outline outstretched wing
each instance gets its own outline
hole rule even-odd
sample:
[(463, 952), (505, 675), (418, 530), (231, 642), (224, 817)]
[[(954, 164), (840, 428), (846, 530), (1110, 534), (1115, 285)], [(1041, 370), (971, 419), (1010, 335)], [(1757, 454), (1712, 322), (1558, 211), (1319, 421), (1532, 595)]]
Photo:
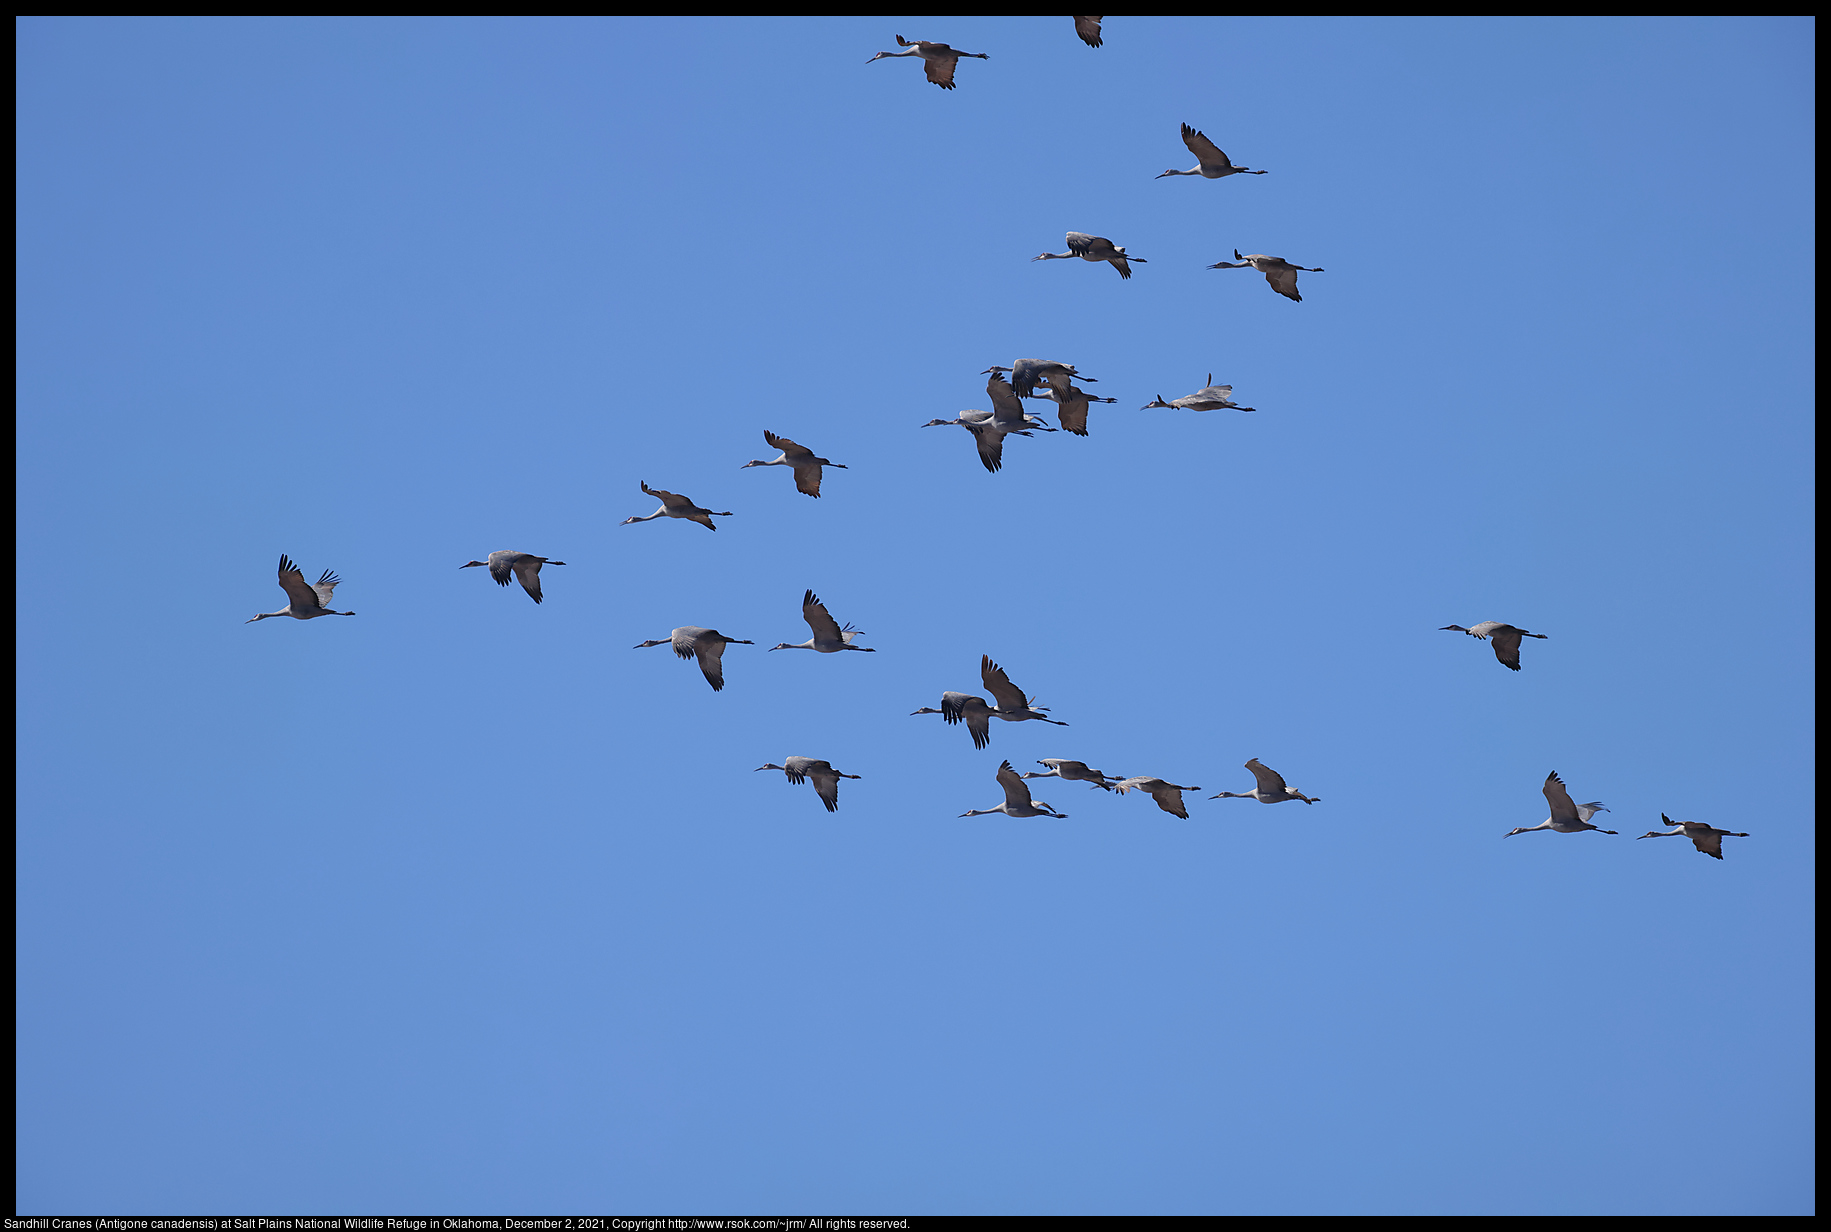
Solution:
[(1109, 262), (1118, 271), (1122, 279), (1128, 280), (1132, 277), (1129, 262), (1123, 257), (1109, 258)]
[(1244, 765), (1254, 776), (1257, 788), (1266, 794), (1288, 793), (1287, 784), (1280, 774), (1266, 766), (1256, 758), (1252, 758)]
[(544, 560), (541, 558), (524, 555), (513, 561), (513, 574), (536, 604), (540, 604), (543, 600), (539, 573)]
[(1071, 253), (1077, 256), (1087, 256), (1093, 251), (1095, 247), (1103, 242), (1100, 238), (1085, 233), (1067, 232), (1066, 237), (1067, 245)]
[(1691, 838), (1696, 849), (1700, 852), (1718, 859), (1723, 859), (1722, 850), (1722, 835), (1713, 829), (1706, 833), (1698, 833), (1687, 831), (1687, 836)]
[[(323, 607), (329, 596), (328, 588), (321, 599), (317, 588), (306, 584), (302, 573), (290, 558), (283, 554), (278, 565), (278, 583), (288, 596), (291, 605), (305, 611)], [(335, 586), (335, 576), (327, 571), (325, 577), (332, 579), (331, 586)]]
[(810, 774), (816, 788), (816, 792), (828, 812), (836, 812), (839, 783), (839, 777), (829, 770), (822, 772), (814, 772)]
[(712, 638), (696, 638), (692, 646), (702, 673), (714, 691), (722, 691), (724, 684), (722, 669), (722, 655), (726, 642)]
[(982, 463), (989, 472), (997, 473), (1002, 468), (1002, 453), (1004, 434), (984, 424), (969, 423), (965, 425), (975, 438), (978, 454)]
[(809, 460), (796, 460), (792, 468), (798, 492), (817, 499), (821, 497), (820, 488), (823, 472), (821, 464)]
[(1543, 787), (1543, 793), (1549, 802), (1551, 813), (1551, 819), (1555, 822), (1577, 822), (1581, 820), (1577, 806), (1569, 794), (1566, 786), (1554, 771), (1548, 777)]
[(1032, 801), (1029, 789), (1013, 768), (1007, 759), (1002, 763), (996, 777), (1005, 793), (1007, 808), (1020, 810), (1031, 807)]
[(1182, 137), (1187, 148), (1196, 156), (1203, 169), (1223, 169), (1231, 166), (1228, 156), (1210, 141), (1203, 133), (1184, 123), (1181, 127)]
[(792, 457), (797, 454), (811, 454), (811, 451), (788, 438), (776, 435), (765, 429), (763, 434), (767, 443), (772, 447), (782, 451)]
[(839, 626), (816, 595), (809, 589), (804, 594), (802, 609), (803, 617), (811, 629), (817, 641), (841, 641), (841, 631)]
[(1268, 282), (1275, 291), (1294, 301), (1301, 302), (1301, 296), (1297, 290), (1297, 271), (1293, 269), (1273, 269), (1265, 272)]
[(333, 592), (341, 580), (333, 571), (327, 569), (322, 574), (319, 580), (311, 587), (321, 607), (328, 608), (332, 600)]
[(1151, 793), (1159, 808), (1182, 819), (1188, 819), (1187, 811), (1182, 799), (1181, 788), (1166, 783), (1154, 789)]
[(1489, 637), (1497, 659), (1501, 664), (1515, 671), (1521, 670), (1519, 654), (1522, 638), (1521, 631), (1510, 626), (1502, 626), (1494, 630)]
[(1095, 48), (1102, 46), (1101, 25), (1104, 16), (1073, 16), (1076, 34), (1088, 45)]
[(1001, 373), (993, 372), (987, 383), (986, 389), (993, 406), (995, 418), (1021, 422), (1025, 414), (1021, 402), (1012, 385)]
[(1065, 390), (1057, 388), (1058, 421), (1063, 429), (1078, 435), (1086, 436), (1089, 399), (1085, 392), (1069, 384)]
[(923, 56), (927, 80), (944, 89), (951, 90), (955, 88), (954, 77), (958, 58), (951, 56), (932, 58)]
[(1030, 701), (1027, 695), (1012, 683), (1002, 668), (986, 656), (982, 656), (981, 676), (983, 684), (997, 701), (999, 709), (1010, 711), (1025, 709)]

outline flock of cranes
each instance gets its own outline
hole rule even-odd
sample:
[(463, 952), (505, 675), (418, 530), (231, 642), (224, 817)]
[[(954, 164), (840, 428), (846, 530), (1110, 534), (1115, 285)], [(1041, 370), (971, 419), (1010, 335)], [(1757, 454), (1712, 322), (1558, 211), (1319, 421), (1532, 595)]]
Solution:
[[(1075, 382), (1098, 383), (1060, 361), (1024, 358), (983, 370), (991, 411), (969, 410), (921, 426), (960, 426), (973, 436), (980, 461), (989, 473), (1001, 471), (1006, 438), (1059, 430), (1023, 406), (1026, 399), (1053, 401), (1060, 430), (1086, 437), (1090, 406), (1117, 400), (1087, 393)], [(1011, 818), (1067, 817), (1050, 803), (1033, 799), (1026, 781), (1053, 777), (1118, 796), (1137, 791), (1152, 798), (1161, 811), (1188, 819), (1183, 793), (1201, 790), (1152, 776), (1116, 777), (1076, 759), (1040, 758), (1044, 771), (1020, 773), (1005, 759), (995, 775), (1005, 799), (993, 808), (968, 810), (961, 818), (1001, 813)], [(939, 708), (921, 707), (911, 715), (940, 714), (947, 725), (964, 725), (975, 749), (989, 747), (992, 719), (1069, 726), (1014, 683), (999, 664), (982, 654), (979, 678), (992, 703), (979, 695), (945, 690)], [(707, 627), (681, 626), (664, 638), (640, 642), (637, 649), (669, 645), (681, 660), (695, 660), (713, 692), (723, 691), (725, 647), (757, 644)], [(328, 569), (311, 585), (289, 557), (281, 555), (277, 579), (289, 602), (278, 611), (257, 613), (248, 623), (284, 615), (301, 621), (327, 615), (352, 616), (329, 607), (340, 578)], [(774, 645), (770, 650), (807, 649), (822, 654), (876, 651), (856, 644), (863, 631), (837, 621), (811, 589), (804, 592), (800, 614), (812, 633), (807, 641)], [(1505, 837), (1534, 831), (1619, 833), (1593, 824), (1590, 818), (1609, 810), (1599, 802), (1576, 804), (1558, 774), (1551, 773), (1542, 787), (1551, 815), (1538, 825), (1512, 829)], [(742, 467), (790, 467), (799, 493), (820, 499), (824, 467), (847, 468), (767, 429), (762, 436), (778, 457), (748, 460)], [(536, 605), (542, 603), (541, 569), (566, 563), (520, 551), (501, 550), (459, 568), (485, 567), (499, 587), (517, 581)], [(919, 57), (929, 82), (952, 91), (959, 59), (990, 56), (897, 35), (898, 51), (880, 52), (869, 60)], [(797, 755), (756, 769), (782, 771), (792, 785), (811, 781), (826, 811), (837, 812), (839, 780), (861, 778), (835, 769), (827, 761)], [(1113, 265), (1123, 280), (1132, 278), (1131, 265), (1147, 263), (1105, 237), (1070, 231), (1065, 253), (1041, 253), (1033, 261), (1076, 259)], [(1180, 136), (1198, 162), (1191, 170), (1168, 169), (1157, 176), (1197, 176), (1210, 179), (1268, 172), (1237, 165), (1199, 130), (1184, 122)], [(1298, 303), (1297, 273), (1323, 271), (1264, 254), (1242, 255), (1236, 248), (1233, 262), (1218, 262), (1209, 269), (1252, 268), (1263, 274), (1274, 291)], [(1282, 776), (1255, 757), (1244, 763), (1256, 785), (1248, 792), (1221, 791), (1209, 799), (1251, 799), (1263, 804), (1321, 800), (1289, 786)], [(697, 505), (691, 498), (641, 483), (642, 492), (662, 502), (654, 513), (626, 518), (621, 526), (664, 518), (691, 521), (716, 532), (714, 518), (734, 516)], [(1495, 620), (1468, 627), (1442, 626), (1489, 642), (1500, 664), (1519, 672), (1521, 639), (1547, 637)], [(1254, 411), (1232, 401), (1232, 385), (1216, 385), (1211, 372), (1203, 389), (1168, 402), (1160, 395), (1142, 408)], [(1698, 851), (1721, 860), (1723, 838), (1749, 836), (1694, 822), (1676, 822), (1661, 813), (1663, 828), (1640, 838), (1688, 836)], [(1074, 17), (1077, 35), (1091, 48), (1102, 47), (1101, 17)]]

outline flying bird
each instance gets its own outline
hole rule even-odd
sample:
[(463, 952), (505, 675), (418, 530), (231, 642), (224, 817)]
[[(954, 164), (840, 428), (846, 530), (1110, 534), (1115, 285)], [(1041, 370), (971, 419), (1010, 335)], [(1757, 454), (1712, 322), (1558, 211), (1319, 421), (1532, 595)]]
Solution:
[(1068, 377), (1059, 373), (1050, 373), (1047, 378), (1050, 387), (1036, 396), (1053, 401), (1058, 405), (1057, 415), (1062, 429), (1077, 435), (1088, 436), (1087, 419), (1091, 402), (1115, 403), (1117, 398), (1104, 398), (1090, 394), (1074, 385)]
[(971, 810), (958, 816), (965, 817), (1002, 813), (1014, 818), (1026, 818), (1040, 816), (1066, 818), (1065, 814), (1057, 813), (1047, 802), (1039, 801), (1032, 802), (1030, 791), (1007, 759), (1002, 763), (995, 777), (1005, 792), (1005, 801), (993, 808)]
[(1188, 124), (1184, 122), (1181, 126), (1182, 140), (1198, 160), (1198, 166), (1189, 170), (1168, 169), (1155, 178), (1163, 178), (1169, 176), (1199, 176), (1212, 179), (1240, 173), (1253, 174), (1266, 174), (1267, 172), (1233, 165), (1227, 155), (1201, 133)]
[(1255, 757), (1243, 765), (1254, 775), (1256, 786), (1252, 791), (1245, 793), (1220, 792), (1210, 799), (1229, 798), (1253, 798), (1264, 804), (1272, 804), (1294, 800), (1301, 800), (1308, 804), (1319, 802), (1320, 798), (1310, 797), (1295, 789), (1289, 788), (1281, 775), (1267, 767)]
[(1108, 776), (1102, 771), (1089, 768), (1085, 762), (1065, 759), (1038, 759), (1037, 763), (1049, 768), (1043, 772), (1027, 772), (1018, 776), (1026, 780), (1055, 777), (1065, 780), (1090, 782), (1094, 788), (1112, 791), (1117, 780), (1116, 776)]
[(1645, 838), (1676, 836), (1682, 835), (1691, 839), (1697, 851), (1722, 861), (1722, 838), (1727, 837), (1749, 837), (1746, 832), (1734, 832), (1714, 828), (1704, 823), (1692, 822), (1677, 822), (1662, 813), (1662, 824), (1673, 827), (1669, 830), (1655, 830), (1638, 837)]
[(824, 605), (811, 590), (805, 590), (801, 613), (814, 635), (806, 642), (798, 644), (783, 643), (771, 648), (771, 651), (788, 648), (805, 648), (821, 653), (835, 653), (846, 650), (874, 652), (874, 648), (858, 647), (852, 644), (853, 639), (864, 632), (847, 624), (842, 628), (830, 615)]
[(797, 756), (789, 756), (783, 765), (765, 764), (756, 770), (782, 770), (791, 784), (798, 785), (807, 779), (813, 779), (817, 794), (828, 812), (838, 812), (838, 791), (840, 779), (858, 779), (862, 776), (836, 771), (828, 761)]
[(1243, 256), (1235, 249), (1235, 263), (1222, 262), (1206, 267), (1210, 269), (1253, 268), (1264, 274), (1273, 290), (1294, 301), (1301, 302), (1302, 297), (1297, 290), (1297, 272), (1325, 272), (1321, 267), (1303, 267), (1290, 264), (1282, 258), (1258, 254)]
[(944, 43), (905, 39), (897, 34), (896, 42), (906, 50), (876, 53), (867, 63), (886, 58), (918, 57), (923, 61), (927, 78), (932, 83), (946, 90), (954, 89), (954, 77), (958, 59), (963, 57), (989, 59), (987, 54), (960, 51)]
[(1076, 34), (1090, 47), (1097, 48), (1102, 46), (1101, 24), (1104, 16), (1073, 16)]
[(1032, 261), (1077, 258), (1092, 262), (1110, 262), (1123, 279), (1129, 280), (1131, 276), (1130, 262), (1147, 263), (1143, 258), (1129, 257), (1123, 247), (1115, 247), (1109, 239), (1071, 231), (1065, 234), (1069, 252), (1058, 254), (1045, 252), (1033, 257)]
[(975, 748), (984, 749), (989, 743), (989, 721), (993, 711), (982, 697), (946, 690), (942, 696), (942, 703), (940, 709), (923, 707), (910, 715), (940, 714), (948, 726), (965, 722)]
[(687, 497), (663, 490), (650, 488), (645, 482), (641, 482), (642, 491), (661, 500), (663, 505), (654, 513), (643, 517), (633, 516), (626, 519), (620, 525), (644, 522), (661, 517), (678, 518), (696, 522), (713, 531), (718, 529), (710, 518), (718, 516), (732, 516), (730, 512), (714, 512), (696, 505)]
[(813, 455), (812, 451), (785, 437), (780, 437), (765, 429), (763, 434), (768, 446), (782, 451), (777, 458), (770, 460), (750, 460), (739, 469), (766, 466), (787, 466), (792, 467), (798, 492), (819, 499), (823, 465), (842, 469), (849, 469), (844, 465)]
[(1012, 683), (1003, 668), (982, 654), (981, 673), (983, 685), (999, 704), (991, 713), (993, 717), (1008, 721), (1038, 720), (1064, 726), (1069, 724), (1046, 717), (1047, 708), (1036, 706), (1033, 699)]
[(1546, 780), (1542, 790), (1550, 805), (1551, 815), (1546, 821), (1531, 827), (1518, 827), (1508, 832), (1503, 838), (1531, 831), (1550, 830), (1562, 833), (1575, 833), (1591, 830), (1613, 835), (1619, 832), (1603, 829), (1590, 823), (1589, 819), (1597, 813), (1609, 810), (1599, 802), (1592, 802), (1581, 805), (1574, 803), (1565, 785), (1553, 771)]
[(1189, 818), (1181, 796), (1181, 792), (1201, 790), (1198, 786), (1179, 786), (1154, 777), (1140, 776), (1114, 783), (1112, 789), (1122, 795), (1134, 789), (1152, 796), (1160, 809), (1183, 819)]
[(1140, 409), (1160, 407), (1193, 410), (1199, 412), (1223, 409), (1231, 409), (1243, 412), (1254, 412), (1256, 408), (1238, 406), (1231, 401), (1232, 385), (1214, 385), (1211, 372), (1205, 387), (1194, 394), (1166, 402), (1160, 395)]
[(301, 572), (284, 553), (278, 564), (278, 583), (289, 598), (289, 605), (277, 611), (260, 613), (244, 623), (251, 623), (271, 617), (289, 616), (301, 621), (328, 615), (351, 616), (356, 613), (332, 611), (328, 606), (335, 588), (341, 580), (333, 571), (325, 570), (317, 583), (308, 585)]
[(542, 603), (542, 591), (539, 575), (543, 565), (563, 566), (567, 563), (511, 550), (502, 550), (490, 553), (487, 561), (472, 560), (460, 568), (487, 567), (497, 585), (506, 587), (512, 578), (519, 582), (536, 604)]
[(1460, 631), (1478, 639), (1490, 640), (1497, 660), (1503, 665), (1516, 672), (1522, 669), (1519, 656), (1522, 637), (1531, 637), (1548, 641), (1548, 636), (1534, 633), (1497, 621), (1485, 621), (1470, 629), (1454, 625), (1441, 627), (1440, 631)]
[(731, 639), (716, 630), (684, 625), (671, 631), (670, 639), (648, 640), (632, 648), (647, 648), (660, 645), (670, 645), (678, 658), (683, 659), (697, 658), (702, 673), (715, 693), (723, 689), (722, 653), (727, 644), (756, 644), (746, 639)]
[(994, 373), (1011, 372), (1009, 383), (1018, 398), (1036, 397), (1035, 387), (1038, 381), (1044, 380), (1052, 374), (1058, 374), (1090, 383), (1097, 383), (1097, 379), (1079, 374), (1073, 365), (1033, 358), (1023, 358), (1015, 361), (1014, 367), (1007, 369), (995, 366), (986, 371)]

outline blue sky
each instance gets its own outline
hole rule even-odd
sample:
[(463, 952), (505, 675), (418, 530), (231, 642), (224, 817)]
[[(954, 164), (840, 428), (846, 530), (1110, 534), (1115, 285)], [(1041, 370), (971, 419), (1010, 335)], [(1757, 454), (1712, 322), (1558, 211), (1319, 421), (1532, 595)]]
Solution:
[[(20, 30), (20, 636), (18, 1209), (23, 1213), (596, 1212), (1799, 1214), (1812, 1210), (1811, 36), (1805, 19), (1389, 21), (1111, 18), (1096, 52), (1062, 18), (811, 20), (26, 20)], [(1023, 355), (1065, 360), (1098, 379), (1090, 436), (1014, 439), (990, 476), (963, 431), (916, 426), (986, 402), (980, 370)], [(1143, 799), (1037, 784), (1069, 820), (984, 818), (1004, 758), (1064, 757), (1201, 786), (1182, 822)], [(977, 683), (985, 653), (1071, 727), (999, 723), (986, 751), (916, 709)], [(347, 620), (241, 622), (280, 605), (276, 556), (340, 572)], [(1538, 786), (1555, 769), (1623, 835), (1501, 835), (1547, 814)], [(811, 502), (781, 469), (742, 471), (770, 428), (846, 464)], [(782, 654), (810, 586), (879, 654)], [(734, 635), (720, 695), (665, 651), (629, 649), (684, 624)], [(553, 556), (543, 607), (457, 566), (502, 547)], [(910, 61), (864, 62), (900, 33), (983, 52), (944, 94)], [(1027, 261), (1071, 229), (1107, 236), (1148, 260), (1127, 283), (1103, 265)], [(1679, 844), (1634, 842), (1665, 813), (1747, 832), (1718, 864)], [(758, 764), (819, 756), (852, 773), (836, 815)], [(1291, 304), (1249, 271), (1205, 271), (1237, 248), (1321, 267)], [(1518, 675), (1445, 625), (1489, 618), (1538, 631)], [(1268, 176), (1152, 179), (1188, 164), (1182, 121)], [(1254, 755), (1324, 802), (1310, 808), (1205, 798), (1247, 786)], [(640, 480), (733, 512), (716, 533), (646, 515)], [(1137, 409), (1196, 390), (1212, 371), (1255, 415)]]

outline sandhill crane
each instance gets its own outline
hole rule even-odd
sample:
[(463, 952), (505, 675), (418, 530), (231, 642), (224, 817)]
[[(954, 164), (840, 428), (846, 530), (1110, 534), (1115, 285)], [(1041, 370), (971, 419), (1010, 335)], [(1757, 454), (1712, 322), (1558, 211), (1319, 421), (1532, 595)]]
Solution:
[(1140, 409), (1160, 407), (1193, 410), (1199, 412), (1223, 409), (1231, 409), (1243, 412), (1254, 412), (1256, 408), (1238, 406), (1231, 401), (1232, 385), (1214, 385), (1211, 372), (1205, 387), (1194, 394), (1166, 402), (1160, 395)]
[(732, 516), (730, 512), (714, 512), (696, 505), (687, 497), (663, 490), (650, 488), (645, 482), (641, 482), (642, 491), (661, 500), (663, 505), (653, 514), (644, 517), (632, 516), (619, 525), (643, 522), (662, 517), (685, 519), (696, 522), (713, 531), (717, 528), (710, 518), (718, 516)]
[(777, 458), (770, 460), (750, 460), (739, 469), (766, 466), (792, 466), (798, 492), (819, 499), (823, 465), (842, 469), (849, 469), (843, 464), (834, 463), (827, 459), (815, 456), (810, 450), (789, 439), (765, 430), (763, 434), (768, 446), (783, 451)]
[(1128, 256), (1124, 247), (1115, 247), (1108, 238), (1071, 231), (1065, 234), (1069, 251), (1061, 254), (1045, 252), (1033, 257), (1032, 261), (1059, 259), (1081, 259), (1092, 262), (1110, 262), (1123, 279), (1131, 279), (1130, 262), (1147, 263), (1146, 259)]
[(328, 606), (335, 588), (341, 580), (333, 571), (325, 570), (316, 584), (307, 585), (301, 572), (284, 553), (278, 564), (278, 583), (289, 598), (289, 605), (277, 611), (260, 613), (244, 623), (251, 623), (271, 617), (289, 616), (301, 621), (328, 615), (351, 616), (356, 613), (332, 611)]
[(1102, 47), (1101, 24), (1104, 16), (1073, 16), (1076, 32), (1083, 42), (1094, 48)]
[(1222, 262), (1206, 267), (1210, 269), (1253, 268), (1264, 274), (1273, 290), (1294, 301), (1301, 302), (1302, 297), (1297, 290), (1297, 272), (1326, 272), (1320, 267), (1302, 267), (1291, 264), (1282, 258), (1258, 254), (1243, 256), (1235, 249), (1235, 263)]
[(511, 550), (502, 550), (490, 553), (487, 561), (471, 561), (459, 568), (488, 567), (491, 576), (499, 586), (507, 587), (512, 577), (519, 582), (536, 604), (542, 603), (542, 593), (539, 575), (543, 565), (563, 566), (567, 563)]
[(964, 817), (1002, 813), (1014, 818), (1026, 818), (1040, 816), (1066, 818), (1065, 814), (1058, 813), (1047, 802), (1039, 801), (1032, 802), (1029, 790), (1008, 760), (1002, 762), (996, 777), (1005, 794), (1005, 802), (990, 809), (977, 809), (958, 815)]
[(812, 779), (818, 795), (828, 812), (837, 812), (839, 779), (858, 779), (862, 776), (836, 771), (828, 761), (797, 756), (788, 756), (784, 765), (766, 764), (756, 770), (782, 770), (791, 784), (799, 785), (806, 779)]
[(1117, 398), (1104, 398), (1090, 394), (1074, 385), (1069, 378), (1060, 373), (1050, 373), (1047, 378), (1050, 388), (1039, 393), (1039, 397), (1057, 402), (1058, 418), (1062, 428), (1074, 434), (1088, 436), (1087, 419), (1090, 402), (1116, 403)]
[(918, 57), (923, 61), (927, 80), (946, 90), (954, 89), (954, 77), (958, 59), (963, 57), (989, 59), (988, 54), (959, 51), (944, 43), (905, 39), (897, 34), (897, 44), (907, 50), (877, 53), (867, 63), (886, 58)]
[(1198, 160), (1198, 167), (1188, 170), (1169, 169), (1154, 178), (1163, 178), (1169, 176), (1199, 176), (1212, 179), (1240, 173), (1255, 174), (1267, 174), (1262, 170), (1252, 170), (1245, 167), (1233, 165), (1227, 155), (1202, 134), (1187, 123), (1182, 123), (1181, 128), (1182, 140)]
[(1533, 827), (1518, 827), (1508, 832), (1504, 837), (1532, 831), (1551, 830), (1563, 833), (1574, 833), (1591, 830), (1613, 835), (1616, 831), (1602, 829), (1590, 823), (1589, 819), (1597, 813), (1609, 810), (1599, 802), (1592, 802), (1581, 805), (1574, 803), (1565, 785), (1556, 773), (1552, 772), (1546, 780), (1542, 790), (1550, 805), (1551, 815), (1547, 820)]
[(1005, 369), (991, 369), (987, 389), (994, 406), (994, 411), (964, 410), (954, 419), (934, 419), (922, 427), (954, 425), (965, 427), (974, 438), (981, 462), (990, 473), (1001, 471), (1004, 437), (1014, 434), (1028, 436), (1035, 430), (1055, 431), (1043, 421), (1026, 413), (1011, 386), (1000, 375)]
[(788, 648), (806, 648), (821, 653), (835, 653), (846, 650), (874, 652), (874, 648), (857, 647), (851, 643), (855, 637), (862, 635), (863, 631), (854, 629), (849, 623), (842, 628), (831, 616), (823, 604), (810, 589), (805, 591), (801, 613), (814, 634), (807, 642), (797, 644), (783, 643), (771, 648), (771, 651)]
[(671, 631), (670, 639), (648, 640), (632, 648), (647, 648), (660, 645), (670, 645), (677, 657), (682, 659), (697, 658), (702, 673), (715, 693), (723, 689), (722, 653), (727, 644), (756, 644), (746, 639), (731, 639), (716, 630), (684, 625)]
[(1198, 786), (1179, 786), (1154, 777), (1140, 776), (1114, 783), (1112, 789), (1122, 795), (1132, 790), (1139, 790), (1153, 797), (1160, 809), (1183, 819), (1189, 818), (1181, 796), (1181, 792), (1201, 790)]
[(951, 691), (944, 691), (940, 709), (923, 707), (910, 715), (941, 714), (945, 723), (952, 725), (964, 722), (976, 748), (983, 749), (989, 744), (989, 720), (993, 710), (982, 697)]
[(1272, 804), (1294, 800), (1301, 800), (1308, 804), (1319, 802), (1320, 798), (1310, 797), (1295, 789), (1289, 788), (1281, 775), (1267, 767), (1255, 757), (1243, 765), (1254, 775), (1256, 786), (1252, 791), (1245, 793), (1220, 792), (1210, 799), (1229, 798), (1253, 798), (1264, 804)]
[(983, 465), (989, 472), (996, 473), (1002, 469), (1002, 452), (1005, 438), (1010, 435), (1030, 436), (1034, 430), (1056, 431), (1031, 417), (1026, 417), (1023, 426), (1015, 426), (1012, 421), (997, 414), (976, 410), (964, 410), (954, 419), (934, 419), (921, 426), (960, 426), (968, 430), (974, 438), (978, 455)]
[(1526, 636), (1548, 641), (1547, 635), (1539, 635), (1501, 622), (1485, 621), (1472, 628), (1465, 628), (1454, 625), (1441, 627), (1440, 631), (1460, 631), (1478, 639), (1490, 640), (1497, 660), (1503, 665), (1516, 672), (1521, 670), (1519, 654), (1522, 638)]
[(1090, 782), (1094, 788), (1112, 791), (1116, 776), (1108, 776), (1103, 771), (1092, 769), (1080, 761), (1064, 759), (1038, 759), (1037, 763), (1049, 768), (1043, 772), (1025, 772), (1018, 777), (1026, 780), (1055, 777), (1065, 780)]
[(985, 371), (1000, 374), (1007, 371), (1011, 373), (1009, 382), (1014, 392), (1021, 398), (1036, 397), (1035, 387), (1038, 382), (1056, 373), (1090, 383), (1097, 383), (1097, 379), (1079, 374), (1073, 365), (1033, 358), (1019, 358), (1011, 369), (995, 366)]
[(993, 716), (1008, 721), (1038, 720), (1065, 726), (1069, 724), (1046, 717), (1047, 708), (1035, 706), (1033, 699), (1012, 683), (1002, 668), (986, 656), (982, 655), (981, 672), (983, 685), (998, 703), (998, 707), (991, 712)]
[(1691, 839), (1697, 851), (1722, 861), (1722, 838), (1727, 837), (1748, 837), (1747, 832), (1734, 832), (1714, 828), (1704, 823), (1675, 821), (1662, 813), (1662, 824), (1676, 828), (1668, 830), (1655, 830), (1638, 837), (1643, 838), (1678, 836), (1682, 835)]

